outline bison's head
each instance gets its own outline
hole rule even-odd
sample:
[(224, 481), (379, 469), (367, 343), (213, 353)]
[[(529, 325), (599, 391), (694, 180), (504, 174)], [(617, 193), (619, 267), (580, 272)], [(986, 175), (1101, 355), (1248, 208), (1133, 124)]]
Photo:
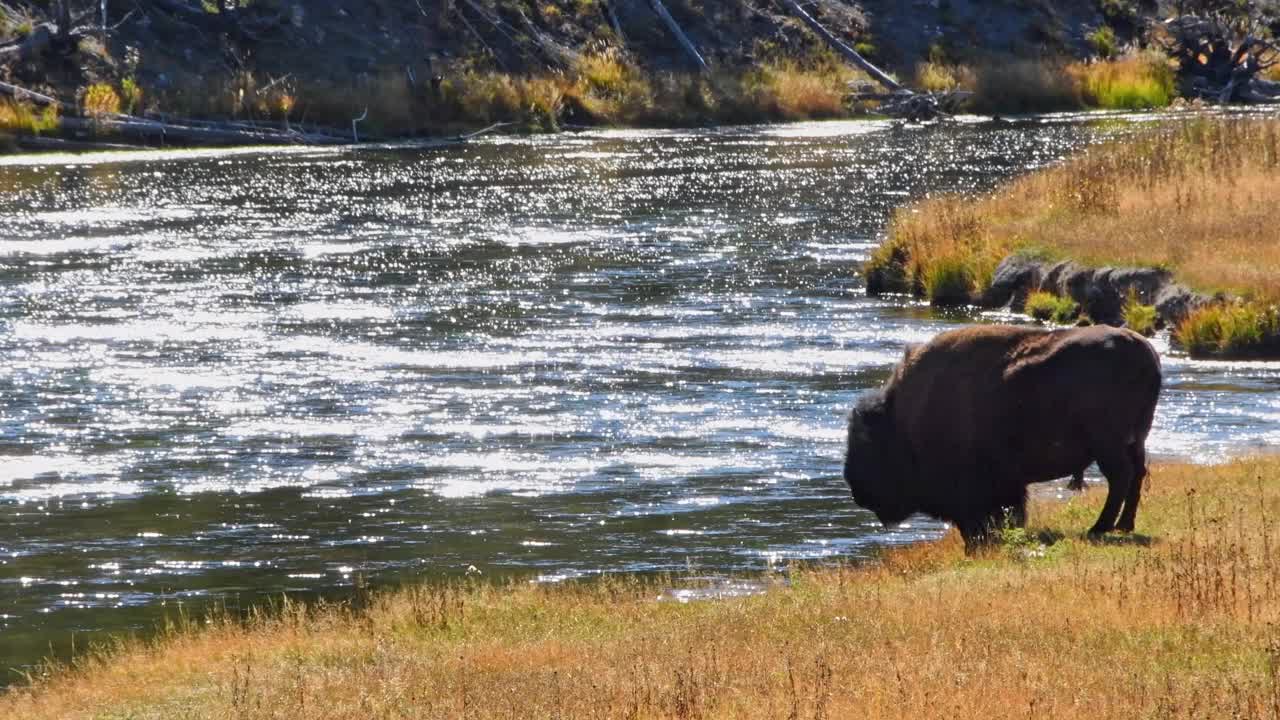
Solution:
[(903, 445), (897, 434), (891, 412), (892, 402), (884, 390), (862, 396), (849, 417), (847, 451), (844, 469), (844, 477), (857, 504), (874, 512), (880, 521), (887, 526), (902, 523), (915, 509), (901, 490), (904, 470)]

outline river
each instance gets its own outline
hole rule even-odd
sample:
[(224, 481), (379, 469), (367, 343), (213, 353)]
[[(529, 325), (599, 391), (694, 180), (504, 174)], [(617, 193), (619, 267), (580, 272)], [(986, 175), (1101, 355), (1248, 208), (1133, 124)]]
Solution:
[[(161, 152), (0, 158), (0, 667), (20, 667), (111, 632), (147, 630), (179, 608), (196, 613), (210, 601), (236, 608), (285, 591), (328, 594), (352, 585), (467, 574), (548, 582), (615, 572), (669, 572), (702, 581), (756, 574), (795, 559), (858, 558), (874, 547), (937, 536), (940, 525), (921, 519), (887, 531), (851, 502), (840, 476), (844, 416), (859, 392), (882, 382), (905, 346), (975, 317), (970, 313), (936, 313), (916, 301), (865, 298), (859, 270), (893, 209), (927, 193), (980, 190), (1133, 127), (1122, 120), (1057, 115), (1028, 122), (898, 130), (878, 121), (684, 131), (606, 131), (524, 138), (490, 137), (463, 146)], [(1208, 461), (1280, 442), (1280, 369), (1263, 363), (1191, 362), (1158, 338), (1168, 376), (1149, 449), (1154, 455)]]

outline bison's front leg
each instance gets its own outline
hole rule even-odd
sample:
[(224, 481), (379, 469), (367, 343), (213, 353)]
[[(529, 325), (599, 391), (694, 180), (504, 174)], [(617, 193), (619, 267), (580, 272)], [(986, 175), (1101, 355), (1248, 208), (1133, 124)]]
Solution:
[(983, 518), (978, 520), (972, 519), (956, 520), (956, 526), (964, 541), (966, 555), (971, 555), (988, 540), (990, 528), (988, 518)]
[(1088, 533), (1092, 536), (1098, 536), (1114, 529), (1123, 502), (1129, 498), (1132, 485), (1135, 481), (1136, 472), (1132, 456), (1127, 447), (1123, 446), (1098, 455), (1098, 465), (1108, 482), (1108, 494), (1098, 520)]

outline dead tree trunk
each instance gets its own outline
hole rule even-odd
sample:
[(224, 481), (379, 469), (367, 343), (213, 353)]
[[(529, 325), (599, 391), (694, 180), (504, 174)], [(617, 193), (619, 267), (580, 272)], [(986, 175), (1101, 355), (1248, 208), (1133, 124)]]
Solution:
[(882, 70), (867, 60), (860, 54), (840, 40), (803, 9), (796, 0), (782, 0), (789, 10), (800, 19), (816, 34), (840, 54), (891, 92), (911, 92)]
[(686, 53), (694, 62), (702, 72), (707, 73), (709, 69), (705, 61), (697, 49), (670, 14), (661, 0), (650, 0), (650, 4), (653, 9), (663, 21), (672, 35), (676, 38)]
[[(802, 20), (806, 26), (852, 64), (866, 73), (889, 92), (867, 91), (864, 87), (851, 94), (848, 99), (858, 101), (874, 100), (880, 102), (878, 113), (912, 122), (925, 122), (948, 117), (972, 94), (964, 91), (951, 91), (936, 93), (917, 93), (903, 85), (839, 39), (800, 6), (796, 0), (781, 0), (790, 12)], [(855, 85), (871, 86), (862, 82)]]

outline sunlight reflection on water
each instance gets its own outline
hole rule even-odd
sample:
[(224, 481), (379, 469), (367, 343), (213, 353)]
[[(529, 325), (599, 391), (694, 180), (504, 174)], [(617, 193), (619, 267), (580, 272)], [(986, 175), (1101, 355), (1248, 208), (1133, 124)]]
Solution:
[[(1126, 126), (1063, 115), (1010, 127), (976, 124), (892, 132), (885, 123), (825, 123), (702, 131), (604, 131), (539, 138), (495, 137), (460, 148), (204, 151), (0, 158), (0, 393), (0, 514), (0, 665), (28, 662), (76, 629), (147, 627), (172, 597), (251, 599), (285, 589), (325, 591), (368, 578), (514, 573), (548, 582), (612, 572), (682, 572), (694, 565), (725, 592), (753, 591), (724, 574), (772, 569), (791, 560), (860, 557), (871, 547), (937, 535), (941, 525), (921, 520), (888, 531), (852, 504), (840, 478), (844, 416), (859, 392), (881, 383), (904, 349), (973, 316), (935, 313), (915, 302), (864, 297), (859, 272), (891, 210), (927, 192), (983, 189), (1018, 171), (1042, 165)], [(1159, 341), (1169, 379), (1151, 441), (1153, 453), (1206, 461), (1280, 442), (1280, 370), (1263, 363), (1191, 363)], [(672, 599), (701, 596), (698, 588), (674, 588)], [(988, 313), (991, 322), (1021, 322), (1007, 313)]]

